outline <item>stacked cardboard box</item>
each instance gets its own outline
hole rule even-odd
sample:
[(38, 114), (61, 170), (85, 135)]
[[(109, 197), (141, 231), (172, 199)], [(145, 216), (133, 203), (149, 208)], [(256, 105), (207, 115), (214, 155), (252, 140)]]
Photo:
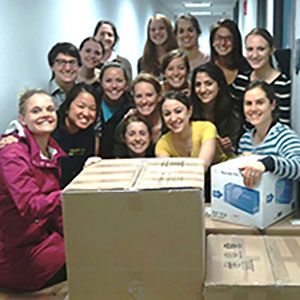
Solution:
[(300, 236), (300, 227), (299, 218), (296, 214), (292, 214), (287, 216), (271, 225), (263, 230), (254, 227), (216, 220), (211, 217), (211, 205), (206, 203), (205, 210), (205, 229), (206, 235), (213, 234), (225, 234), (248, 235), (265, 235)]
[(121, 300), (125, 299), (162, 300), (168, 299), (177, 300), (201, 300), (202, 286), (204, 278), (205, 242), (203, 219), (203, 184), (204, 170), (200, 159), (133, 159), (131, 160), (104, 160), (93, 166), (87, 168), (63, 191), (63, 207), (68, 273), (68, 282), (71, 300), (90, 299)]
[(211, 180), (212, 218), (217, 220), (226, 221), (257, 228), (264, 229), (294, 211), (296, 204), (296, 184), (290, 180), (280, 178), (268, 172), (263, 174), (259, 183), (253, 188), (247, 188), (243, 183), (243, 177), (241, 173), (241, 168), (253, 161), (257, 161), (260, 157), (254, 156), (249, 156), (239, 157), (211, 167)]
[(294, 300), (299, 299), (300, 291), (300, 237), (251, 236), (217, 235), (209, 235), (207, 241), (207, 273), (205, 282), (204, 295), (205, 300), (235, 300), (239, 299), (248, 300)]

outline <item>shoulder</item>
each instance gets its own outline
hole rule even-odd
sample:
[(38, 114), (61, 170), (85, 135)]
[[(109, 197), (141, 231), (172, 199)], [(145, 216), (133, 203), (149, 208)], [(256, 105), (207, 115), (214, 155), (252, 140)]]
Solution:
[(287, 137), (288, 136), (293, 136), (299, 138), (296, 132), (293, 130), (287, 125), (283, 124), (279, 122), (278, 122), (271, 128), (270, 133), (273, 135), (278, 138), (278, 139), (283, 137), (283, 136)]
[(17, 158), (22, 158), (29, 157), (29, 150), (28, 145), (21, 141), (20, 137), (18, 142), (14, 142), (5, 146), (1, 149), (0, 150), (0, 158), (1, 164), (5, 163), (9, 161), (19, 159)]
[(192, 129), (196, 129), (207, 130), (216, 130), (216, 127), (212, 122), (208, 121), (194, 121), (190, 124), (192, 125)]

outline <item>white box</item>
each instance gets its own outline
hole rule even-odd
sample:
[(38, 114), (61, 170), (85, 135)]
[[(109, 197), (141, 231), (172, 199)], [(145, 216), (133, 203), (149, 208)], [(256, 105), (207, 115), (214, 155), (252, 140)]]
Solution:
[(260, 182), (255, 188), (251, 189), (247, 187), (243, 184), (243, 178), (239, 168), (252, 161), (257, 161), (260, 156), (255, 155), (239, 157), (211, 167), (211, 188), (212, 218), (214, 219), (231, 222), (244, 225), (253, 226), (263, 229), (292, 212), (295, 210), (296, 187), (295, 182), (277, 177), (269, 172), (263, 174)]

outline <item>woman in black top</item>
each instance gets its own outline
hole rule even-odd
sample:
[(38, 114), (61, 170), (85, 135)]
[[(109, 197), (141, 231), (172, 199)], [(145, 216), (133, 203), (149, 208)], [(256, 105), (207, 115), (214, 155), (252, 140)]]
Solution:
[(217, 128), (220, 145), (225, 153), (229, 154), (235, 151), (237, 143), (242, 131), (242, 123), (239, 114), (233, 109), (232, 100), (229, 95), (226, 80), (221, 68), (212, 63), (206, 63), (194, 69), (192, 76), (191, 98), (193, 105), (193, 114), (192, 116), (193, 120), (204, 120), (213, 122)]

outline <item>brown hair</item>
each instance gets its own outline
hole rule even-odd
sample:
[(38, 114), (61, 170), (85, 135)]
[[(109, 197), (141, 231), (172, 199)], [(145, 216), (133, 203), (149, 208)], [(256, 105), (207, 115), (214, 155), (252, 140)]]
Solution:
[(174, 34), (172, 25), (169, 19), (165, 16), (161, 14), (157, 14), (149, 19), (147, 27), (147, 39), (144, 48), (143, 55), (141, 59), (141, 69), (145, 72), (153, 74), (156, 76), (158, 76), (160, 72), (160, 64), (158, 59), (156, 55), (156, 48), (155, 44), (151, 41), (150, 36), (150, 27), (153, 20), (159, 20), (163, 22), (166, 28), (167, 34), (167, 39), (164, 46), (165, 52), (178, 48), (178, 45)]

